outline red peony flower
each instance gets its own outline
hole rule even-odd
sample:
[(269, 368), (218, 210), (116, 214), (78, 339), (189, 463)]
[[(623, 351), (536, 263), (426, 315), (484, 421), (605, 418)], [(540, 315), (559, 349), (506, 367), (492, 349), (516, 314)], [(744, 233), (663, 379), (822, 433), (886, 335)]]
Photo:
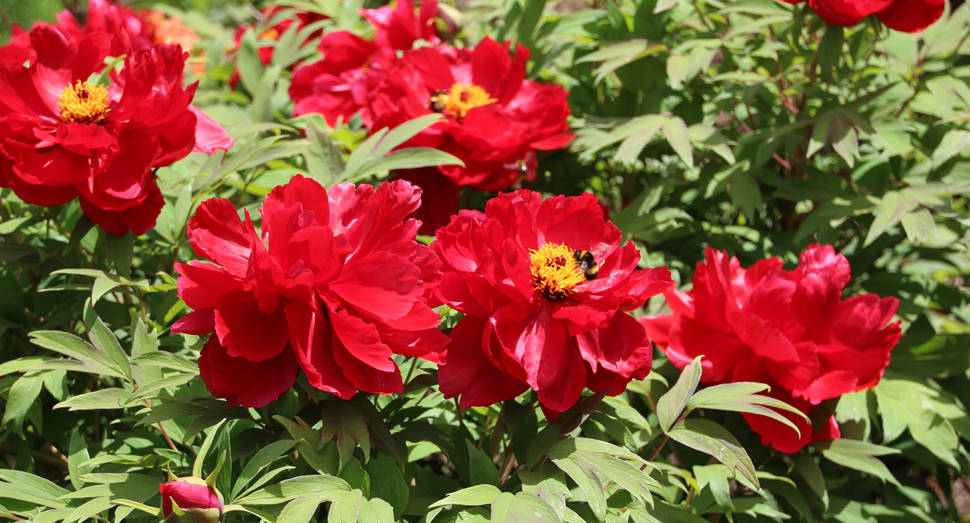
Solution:
[[(888, 28), (909, 33), (920, 32), (940, 18), (945, 10), (945, 0), (808, 0), (810, 6), (826, 23), (843, 26), (854, 26), (861, 22), (863, 18), (875, 14)], [(797, 4), (806, 0), (781, 0), (787, 3)]]
[(395, 126), (422, 115), (438, 111), (447, 118), (414, 138), (411, 144), (434, 147), (458, 156), (466, 166), (440, 166), (443, 174), (458, 185), (472, 185), (476, 190), (493, 191), (506, 189), (521, 177), (531, 181), (536, 175), (536, 150), (550, 150), (563, 147), (574, 138), (565, 120), (570, 113), (567, 101), (568, 93), (559, 86), (525, 80), (525, 65), (529, 57), (529, 49), (520, 46), (512, 59), (508, 48), (486, 37), (475, 49), (439, 48), (420, 48), (406, 53), (369, 98), (369, 108), (373, 117), (372, 130)]
[[(889, 363), (890, 352), (902, 336), (898, 321), (887, 326), (898, 308), (898, 299), (867, 294), (843, 300), (841, 292), (851, 277), (848, 261), (830, 246), (813, 245), (801, 254), (799, 267), (786, 272), (779, 258), (764, 259), (743, 270), (737, 259), (708, 247), (705, 262), (697, 264), (692, 291), (685, 294), (671, 289), (664, 294), (674, 315), (639, 320), (675, 366), (682, 369), (697, 356), (704, 355), (702, 383), (713, 384), (746, 381), (763, 382), (773, 386), (770, 394), (807, 412), (823, 401), (875, 386)], [(787, 454), (795, 452), (812, 440), (811, 428), (801, 419), (789, 418), (802, 428), (802, 439), (781, 423), (761, 416), (744, 415), (766, 443)], [(837, 425), (825, 429), (837, 437)]]
[(189, 223), (187, 234), (196, 254), (219, 265), (195, 261), (177, 265), (179, 295), (193, 311), (174, 325), (172, 331), (196, 334), (215, 333), (204, 346), (199, 363), (202, 377), (212, 395), (227, 398), (230, 404), (251, 407), (265, 406), (293, 385), (299, 366), (313, 386), (347, 399), (359, 390), (383, 394), (403, 391), (402, 378), (392, 357), (395, 353), (438, 362), (448, 339), (436, 328), (440, 316), (426, 305), (441, 277), (439, 261), (429, 248), (414, 241), (419, 222), (404, 219), (420, 205), (420, 190), (404, 182), (384, 183), (377, 188), (340, 183), (328, 192), (314, 180), (298, 176), (287, 184), (274, 189), (264, 202), (261, 213), (262, 237), (258, 236), (248, 214), (243, 222), (228, 199), (205, 200)]
[[(165, 519), (165, 523), (218, 523), (223, 513), (224, 505), (222, 496), (217, 490), (207, 485), (203, 479), (188, 477), (159, 485), (162, 501), (162, 514)], [(175, 505), (182, 511), (181, 515), (174, 511)]]
[[(596, 198), (589, 194), (576, 197), (555, 196), (542, 201), (540, 193), (524, 190), (496, 196), (486, 204), (485, 212), (462, 210), (447, 226), (439, 230), (432, 246), (444, 264), (442, 281), (435, 294), (443, 302), (465, 314), (450, 334), (451, 342), (438, 372), (440, 389), (446, 397), (460, 396), (460, 405), (465, 408), (511, 399), (531, 388), (535, 390), (546, 415), (553, 419), (577, 403), (584, 388), (613, 395), (621, 393), (632, 379), (643, 379), (650, 372), (653, 348), (643, 327), (626, 313), (640, 307), (649, 298), (674, 285), (666, 268), (636, 270), (641, 255), (631, 243), (620, 247), (621, 233), (612, 223), (605, 222)], [(594, 279), (587, 278), (574, 253), (589, 250), (599, 271)]]
[(372, 123), (367, 106), (367, 99), (397, 60), (395, 51), (411, 49), (416, 41), (423, 40), (433, 45), (441, 43), (435, 32), (434, 19), (439, 11), (436, 0), (424, 1), (417, 19), (411, 0), (400, 0), (395, 8), (384, 6), (378, 9), (362, 9), (361, 13), (375, 28), (374, 42), (368, 41), (347, 31), (330, 32), (323, 36), (318, 47), (323, 59), (295, 70), (289, 94), (295, 103), (294, 112), (296, 116), (314, 113), (322, 114), (332, 127), (341, 116), (345, 122), (360, 111), (365, 126), (370, 127)]
[(194, 150), (230, 147), (232, 142), (208, 116), (198, 125), (201, 113), (190, 105), (197, 85), (182, 88), (182, 79), (185, 57), (177, 46), (157, 45), (131, 52), (119, 74), (111, 73), (111, 86), (90, 83), (91, 75), (102, 68), (113, 38), (101, 31), (85, 35), (76, 43), (54, 26), (41, 23), (30, 32), (31, 47), (37, 58), (27, 66), (12, 63), (0, 67), (0, 185), (10, 187), (25, 202), (47, 206), (62, 204), (79, 196), (83, 212), (105, 230), (121, 236), (130, 231), (140, 235), (152, 227), (164, 203), (152, 170), (175, 162)]
[(150, 37), (154, 27), (127, 6), (107, 0), (90, 0), (87, 5), (84, 25), (79, 24), (72, 12), (66, 9), (56, 15), (60, 29), (77, 43), (86, 35), (97, 32), (105, 32), (111, 35), (111, 44), (108, 56), (118, 57), (129, 53), (134, 50), (144, 49), (150, 47), (152, 43)]

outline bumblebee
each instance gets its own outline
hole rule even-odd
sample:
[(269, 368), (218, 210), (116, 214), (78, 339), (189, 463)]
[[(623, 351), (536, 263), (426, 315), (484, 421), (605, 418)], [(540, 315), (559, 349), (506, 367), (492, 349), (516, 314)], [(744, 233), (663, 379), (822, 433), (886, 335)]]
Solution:
[(446, 106), (446, 102), (448, 91), (446, 90), (439, 90), (432, 93), (429, 103), (429, 107), (432, 111), (440, 113), (445, 110)]
[(529, 172), (528, 167), (523, 160), (517, 160), (515, 166), (516, 164), (516, 170), (519, 176), (523, 177), (527, 177)]
[(578, 268), (584, 273), (586, 280), (592, 280), (596, 278), (598, 274), (598, 265), (590, 252), (583, 250), (576, 250), (573, 254)]

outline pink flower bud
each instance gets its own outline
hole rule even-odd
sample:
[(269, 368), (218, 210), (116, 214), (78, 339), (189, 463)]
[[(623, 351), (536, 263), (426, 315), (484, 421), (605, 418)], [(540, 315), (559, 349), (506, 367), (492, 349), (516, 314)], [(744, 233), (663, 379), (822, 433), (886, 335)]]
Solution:
[[(162, 498), (162, 512), (166, 523), (216, 523), (220, 520), (223, 509), (223, 502), (221, 494), (202, 480), (194, 477), (188, 477), (159, 485)], [(173, 500), (178, 509), (173, 506)]]

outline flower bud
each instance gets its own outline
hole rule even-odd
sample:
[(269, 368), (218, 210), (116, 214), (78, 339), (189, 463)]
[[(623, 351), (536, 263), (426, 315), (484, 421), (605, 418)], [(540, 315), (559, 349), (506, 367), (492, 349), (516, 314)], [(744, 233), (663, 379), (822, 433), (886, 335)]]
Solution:
[(166, 484), (159, 484), (162, 500), (162, 512), (166, 523), (217, 523), (221, 518), (223, 507), (223, 500), (221, 494), (201, 479), (193, 477), (189, 477), (171, 481)]

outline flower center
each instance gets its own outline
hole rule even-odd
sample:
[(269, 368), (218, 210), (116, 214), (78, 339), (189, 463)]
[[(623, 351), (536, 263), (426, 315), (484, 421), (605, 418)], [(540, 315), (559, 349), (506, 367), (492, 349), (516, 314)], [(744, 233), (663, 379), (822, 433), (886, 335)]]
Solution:
[(586, 277), (576, 262), (574, 255), (574, 251), (563, 244), (546, 243), (538, 249), (530, 251), (532, 279), (534, 288), (549, 300), (561, 300), (571, 295), (574, 287), (578, 284), (586, 281)]
[(496, 102), (498, 100), (493, 98), (481, 87), (473, 84), (455, 83), (447, 92), (439, 94), (438, 98), (443, 106), (443, 112), (447, 111), (450, 116), (457, 120), (462, 120), (469, 110)]
[(106, 115), (110, 111), (108, 90), (104, 86), (98, 85), (93, 85), (86, 81), (78, 80), (75, 84), (67, 86), (59, 96), (58, 106), (61, 121), (88, 124), (94, 124), (102, 122)]
[(262, 32), (259, 36), (259, 39), (270, 40), (278, 40), (281, 34), (275, 28), (271, 27)]

